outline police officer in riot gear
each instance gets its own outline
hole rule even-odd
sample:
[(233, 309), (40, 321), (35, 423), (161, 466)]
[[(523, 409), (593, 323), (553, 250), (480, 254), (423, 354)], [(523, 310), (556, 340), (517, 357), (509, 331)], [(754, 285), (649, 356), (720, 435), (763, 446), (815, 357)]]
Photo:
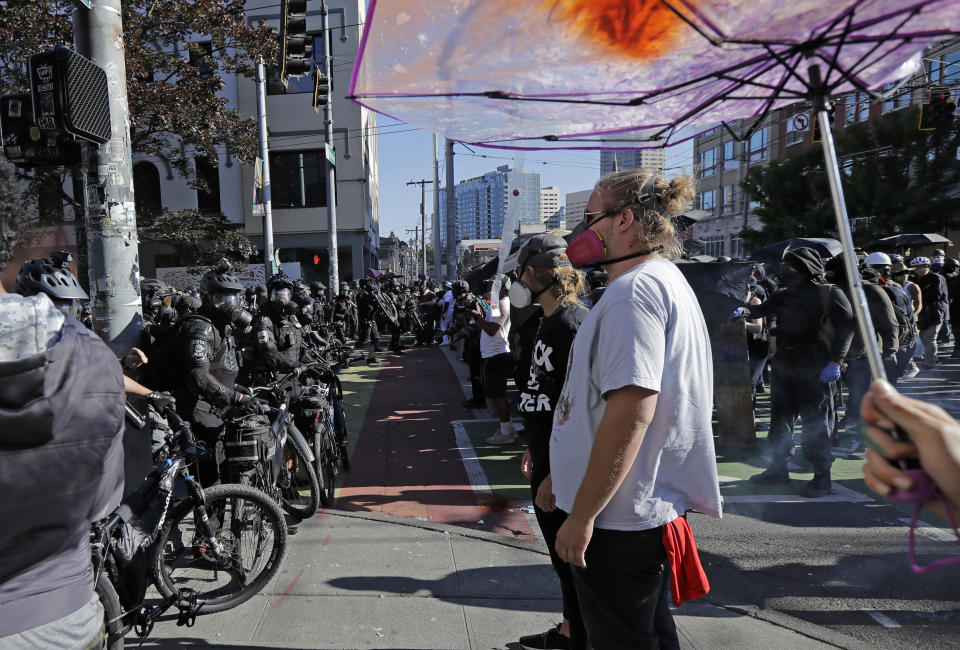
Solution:
[(369, 342), (369, 350), (367, 364), (375, 363), (375, 352), (379, 351), (378, 345), (380, 335), (377, 325), (376, 318), (381, 310), (374, 292), (372, 281), (368, 278), (362, 278), (360, 282), (360, 290), (356, 301), (359, 320), (359, 332), (354, 348), (357, 349)]
[(294, 282), (287, 276), (281, 272), (270, 277), (267, 282), (268, 299), (253, 325), (253, 335), (256, 347), (254, 376), (261, 375), (258, 379), (263, 378), (275, 372), (289, 373), (300, 365), (300, 349), (303, 337), (303, 326), (298, 318), (299, 306), (294, 300)]
[(177, 409), (183, 417), (189, 418), (199, 439), (217, 451), (215, 460), (207, 456), (199, 459), (201, 481), (209, 485), (218, 478), (218, 465), (223, 459), (221, 438), (224, 426), (222, 415), (228, 407), (258, 411), (261, 407), (249, 390), (235, 383), (240, 370), (239, 353), (233, 333), (249, 326), (252, 317), (242, 306), (243, 287), (229, 265), (224, 263), (206, 273), (201, 280), (201, 304), (197, 312), (185, 314), (177, 333), (179, 360), (178, 366), (183, 376), (173, 391), (177, 401)]

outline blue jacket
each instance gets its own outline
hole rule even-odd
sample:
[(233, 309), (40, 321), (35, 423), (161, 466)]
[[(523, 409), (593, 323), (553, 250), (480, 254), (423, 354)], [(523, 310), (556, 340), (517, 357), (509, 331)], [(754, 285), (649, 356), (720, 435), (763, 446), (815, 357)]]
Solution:
[[(109, 514), (120, 502), (123, 485), (124, 388), (120, 366), (108, 346), (77, 321), (67, 316), (55, 343), (28, 356), (6, 355), (0, 365), (0, 565), (0, 638), (60, 619), (84, 606), (93, 597), (94, 589), (89, 539), (91, 522)], [(19, 308), (11, 295), (0, 304), (0, 312), (9, 313)], [(38, 339), (43, 326), (41, 309), (36, 310)]]

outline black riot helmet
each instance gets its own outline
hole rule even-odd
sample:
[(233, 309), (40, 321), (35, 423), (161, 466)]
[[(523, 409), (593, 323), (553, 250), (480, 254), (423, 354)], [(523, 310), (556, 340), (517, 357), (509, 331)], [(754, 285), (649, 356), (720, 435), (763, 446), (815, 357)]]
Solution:
[(233, 272), (231, 265), (227, 261), (223, 263), (205, 273), (201, 281), (200, 291), (203, 306), (212, 313), (227, 320), (233, 320), (241, 317), (243, 310), (241, 295), (244, 289), (239, 279)]
[(322, 282), (318, 281), (314, 281), (309, 284), (311, 295), (314, 298), (322, 297), (327, 288)]
[(293, 298), (294, 290), (294, 282), (281, 271), (270, 276), (267, 281), (267, 288), (271, 304), (282, 312), (286, 304), (290, 302)]
[(79, 283), (69, 268), (68, 263), (74, 259), (70, 253), (59, 251), (54, 251), (49, 258), (37, 258), (28, 260), (21, 268), (16, 281), (15, 292), (28, 297), (43, 292), (55, 302), (71, 302), (77, 300), (89, 300), (88, 296)]

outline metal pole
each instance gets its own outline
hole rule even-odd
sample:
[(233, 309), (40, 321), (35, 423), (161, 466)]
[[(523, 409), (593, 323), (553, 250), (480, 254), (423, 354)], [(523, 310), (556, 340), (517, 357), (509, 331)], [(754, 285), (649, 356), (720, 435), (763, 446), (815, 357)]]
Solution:
[(264, 246), (263, 250), (265, 278), (276, 272), (274, 265), (274, 239), (272, 219), (272, 205), (269, 152), (266, 106), (266, 78), (264, 62), (261, 57), (257, 64), (257, 116), (260, 158), (263, 166), (263, 197), (264, 207), (263, 226)]
[(433, 201), (433, 216), (432, 220), (433, 230), (433, 237), (432, 235), (433, 247), (434, 279), (438, 281), (441, 279), (440, 272), (440, 262), (441, 258), (440, 243), (439, 204), (439, 171), (438, 148), (438, 136), (435, 132), (433, 135), (433, 188), (434, 192)]
[(447, 279), (452, 282), (457, 281), (456, 238), (456, 204), (454, 194), (454, 144), (452, 140), (446, 138), (445, 145), (446, 209), (446, 228), (447, 240), (446, 244), (447, 262)]
[(420, 181), (421, 191), (421, 254), (423, 273), (425, 278), (427, 274), (426, 231), (425, 208), (425, 191), (426, 181)]
[[(336, 209), (336, 186), (335, 165), (325, 156), (325, 164), (327, 172), (327, 200), (328, 234), (329, 284), (331, 297), (338, 295), (339, 289), (338, 250), (337, 218)], [(324, 110), (325, 140), (327, 149), (332, 151), (333, 144), (333, 103), (331, 77), (331, 58), (329, 31), (329, 12), (326, 0), (322, 4), (322, 30), (324, 74), (328, 80)]]
[(132, 169), (121, 7), (121, 0), (99, 0), (89, 9), (77, 6), (73, 15), (74, 34), (77, 50), (107, 72), (112, 139), (98, 147), (89, 145), (88, 183), (84, 218), (90, 272), (89, 276), (93, 329), (119, 355), (124, 355), (137, 343), (142, 323), (139, 280), (140, 268)]
[[(838, 232), (844, 249), (843, 258), (853, 305), (853, 309), (861, 337), (864, 343), (871, 374), (874, 379), (886, 379), (881, 352), (878, 345), (874, 328), (870, 317), (859, 271), (857, 267), (852, 234), (846, 208), (839, 167), (826, 104), (826, 99), (822, 94), (812, 98), (820, 128), (826, 169), (834, 207)], [(811, 87), (816, 88), (820, 86), (820, 72), (818, 66), (811, 66), (810, 73)]]

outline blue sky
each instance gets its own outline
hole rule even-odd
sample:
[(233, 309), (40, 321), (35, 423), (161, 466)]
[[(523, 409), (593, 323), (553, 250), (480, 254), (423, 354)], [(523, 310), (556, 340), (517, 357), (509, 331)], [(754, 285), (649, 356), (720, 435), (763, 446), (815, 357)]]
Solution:
[[(410, 180), (433, 179), (432, 134), (378, 114), (377, 121), (379, 166), (380, 234), (385, 237), (393, 231), (404, 240), (412, 239), (413, 233), (405, 232), (419, 223), (420, 187), (405, 185)], [(562, 194), (591, 188), (599, 175), (600, 151), (527, 151), (525, 155), (525, 169), (541, 174), (541, 187), (558, 186)], [(456, 182), (481, 175), (513, 161), (513, 153), (509, 151), (474, 147), (472, 152), (464, 145), (456, 144), (454, 169)], [(692, 163), (692, 145), (687, 143), (667, 150), (666, 158), (667, 176), (673, 176), (683, 171), (691, 172)], [(441, 159), (440, 184), (444, 186), (443, 153), (444, 140), (439, 140), (439, 155)], [(432, 212), (432, 187), (427, 186), (427, 218)]]

